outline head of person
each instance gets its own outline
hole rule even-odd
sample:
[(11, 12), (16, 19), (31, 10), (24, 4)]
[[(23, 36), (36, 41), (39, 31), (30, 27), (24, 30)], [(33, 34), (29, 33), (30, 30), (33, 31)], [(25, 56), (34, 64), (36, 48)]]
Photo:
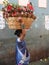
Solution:
[(25, 30), (19, 29), (17, 29), (14, 34), (18, 36), (16, 37), (21, 37), (21, 36), (25, 37)]

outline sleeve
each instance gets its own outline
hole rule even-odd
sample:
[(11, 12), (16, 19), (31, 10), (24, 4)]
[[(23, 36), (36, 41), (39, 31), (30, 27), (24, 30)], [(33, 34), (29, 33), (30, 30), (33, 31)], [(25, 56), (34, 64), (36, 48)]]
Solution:
[(19, 37), (17, 40), (17, 45), (19, 48), (23, 48), (22, 42)]

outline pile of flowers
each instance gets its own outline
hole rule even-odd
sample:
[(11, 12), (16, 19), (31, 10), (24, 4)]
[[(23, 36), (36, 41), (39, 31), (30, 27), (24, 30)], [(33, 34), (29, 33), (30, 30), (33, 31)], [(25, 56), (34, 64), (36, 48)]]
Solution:
[[(24, 17), (28, 17), (36, 19), (34, 18), (37, 18), (33, 15), (34, 9), (34, 8), (32, 4), (33, 3), (30, 3), (26, 6), (22, 6), (11, 4), (7, 2), (5, 7), (2, 8), (4, 18), (13, 17), (20, 17), (18, 16)], [(4, 1), (4, 3), (5, 3), (5, 2)]]

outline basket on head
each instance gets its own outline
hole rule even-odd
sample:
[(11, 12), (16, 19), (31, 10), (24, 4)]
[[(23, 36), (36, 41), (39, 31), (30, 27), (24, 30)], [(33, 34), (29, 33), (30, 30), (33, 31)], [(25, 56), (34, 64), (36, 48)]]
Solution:
[(20, 20), (19, 17), (10, 17), (6, 18), (6, 19), (9, 29), (23, 29), (21, 28), (29, 29), (30, 28), (32, 23), (35, 19), (36, 18), (31, 18), (23, 17), (22, 16)]
[[(36, 17), (33, 13), (33, 11), (34, 13), (33, 8), (31, 9), (26, 6), (25, 7), (23, 6), (17, 6), (16, 4), (15, 8), (12, 3), (12, 6), (9, 2), (8, 5), (2, 8), (3, 14), (4, 19), (5, 18), (8, 25), (9, 29), (23, 29), (21, 28), (29, 29), (32, 23), (36, 18)], [(31, 7), (33, 7), (32, 4)]]

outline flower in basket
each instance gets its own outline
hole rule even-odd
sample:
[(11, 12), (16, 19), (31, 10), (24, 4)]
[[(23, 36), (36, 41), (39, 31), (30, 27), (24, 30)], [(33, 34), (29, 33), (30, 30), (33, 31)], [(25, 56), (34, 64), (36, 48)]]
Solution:
[(15, 17), (17, 14), (17, 12), (15, 11), (13, 12), (12, 13), (12, 17)]
[(34, 11), (34, 8), (31, 2), (30, 2), (27, 6), (29, 10)]
[(10, 4), (8, 4), (7, 9), (7, 11), (11, 11), (12, 9), (12, 5)]
[(12, 4), (10, 3), (6, 0), (4, 0), (5, 8), (4, 6), (3, 11), (4, 15), (3, 13), (4, 18), (9, 17), (19, 17), (19, 16), (23, 17), (34, 18), (35, 19), (33, 15), (34, 8), (32, 4), (33, 3), (30, 3), (26, 6), (20, 6), (17, 4)]
[(19, 12), (21, 9), (20, 7), (17, 8)]
[(17, 7), (17, 10), (20, 14), (21, 12), (21, 7)]

